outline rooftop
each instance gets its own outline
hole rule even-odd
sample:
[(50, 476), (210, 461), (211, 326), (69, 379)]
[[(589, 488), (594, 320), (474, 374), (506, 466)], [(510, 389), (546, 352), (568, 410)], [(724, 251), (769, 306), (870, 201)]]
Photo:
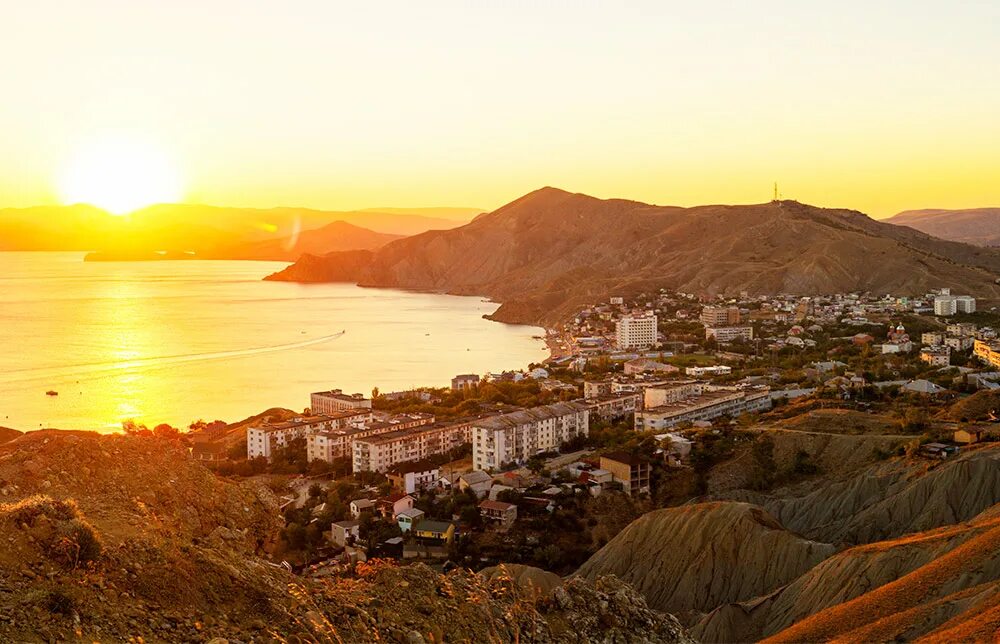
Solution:
[(499, 430), (550, 419), (566, 415), (575, 414), (589, 409), (588, 404), (574, 401), (553, 404), (522, 410), (476, 421), (474, 424), (478, 427), (495, 430)]

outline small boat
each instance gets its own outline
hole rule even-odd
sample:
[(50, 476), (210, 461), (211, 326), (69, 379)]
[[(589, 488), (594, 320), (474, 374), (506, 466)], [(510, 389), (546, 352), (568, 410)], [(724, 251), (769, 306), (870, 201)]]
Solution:
[(47, 397), (48, 396), (57, 396), (59, 395), (57, 391), (53, 390), (50, 390), (46, 392)]

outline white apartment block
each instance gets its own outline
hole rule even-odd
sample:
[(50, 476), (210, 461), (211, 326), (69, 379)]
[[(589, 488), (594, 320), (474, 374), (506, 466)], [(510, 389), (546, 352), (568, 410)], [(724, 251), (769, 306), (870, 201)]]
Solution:
[(351, 394), (345, 394), (339, 388), (323, 392), (315, 392), (310, 394), (310, 411), (314, 414), (328, 414), (336, 411), (354, 409), (371, 409), (372, 401), (359, 393)]
[(715, 338), (716, 342), (723, 343), (731, 342), (738, 339), (753, 340), (753, 326), (727, 326), (725, 327), (706, 327), (705, 332), (706, 339)]
[(473, 454), (473, 467), (478, 470), (498, 470), (504, 463), (523, 462), (536, 454), (557, 449), (561, 444), (581, 435), (586, 436), (589, 432), (589, 406), (581, 402), (565, 402), (531, 408), (475, 421), (472, 430)]
[(635, 430), (640, 431), (659, 431), (673, 427), (683, 422), (708, 421), (724, 416), (736, 417), (742, 414), (771, 410), (772, 403), (769, 389), (739, 390), (732, 387), (714, 387), (706, 386), (704, 392), (694, 397), (643, 410), (635, 415)]
[(447, 452), (459, 446), (472, 441), (472, 420), (458, 423), (442, 423), (429, 426), (391, 432), (354, 440), (353, 445), (353, 472), (365, 471), (385, 472), (399, 463), (422, 460), (430, 456)]
[(312, 435), (325, 430), (332, 430), (366, 422), (372, 420), (372, 412), (368, 410), (344, 410), (335, 414), (298, 417), (290, 421), (273, 424), (266, 420), (261, 424), (247, 427), (247, 455), (249, 459), (260, 457), (270, 459), (276, 449), (283, 448), (296, 438), (307, 438)]
[(938, 316), (950, 316), (959, 313), (973, 313), (976, 309), (976, 302), (975, 298), (965, 295), (960, 296), (948, 295), (942, 295), (934, 297), (934, 314)]
[(432, 424), (436, 418), (430, 414), (405, 414), (392, 417), (388, 421), (370, 422), (361, 425), (323, 430), (307, 436), (307, 461), (321, 460), (330, 462), (338, 458), (353, 458), (353, 444), (355, 440)]
[(735, 306), (723, 307), (719, 307), (705, 306), (700, 315), (700, 320), (703, 325), (707, 327), (714, 327), (735, 326), (740, 324), (741, 318), (739, 308)]
[(620, 350), (651, 347), (657, 344), (657, 317), (651, 314), (638, 316), (623, 316), (616, 321), (616, 347)]

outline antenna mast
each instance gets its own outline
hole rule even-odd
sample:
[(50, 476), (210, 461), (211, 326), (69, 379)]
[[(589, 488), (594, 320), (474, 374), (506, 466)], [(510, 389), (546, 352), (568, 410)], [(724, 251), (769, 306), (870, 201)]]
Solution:
[(774, 192), (773, 201), (777, 202), (779, 199), (778, 187), (776, 181), (774, 184)]

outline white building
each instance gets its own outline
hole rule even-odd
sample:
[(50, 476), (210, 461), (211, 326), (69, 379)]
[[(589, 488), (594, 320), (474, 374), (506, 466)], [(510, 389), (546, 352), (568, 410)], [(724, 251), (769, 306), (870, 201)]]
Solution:
[(938, 316), (950, 316), (959, 313), (974, 313), (976, 309), (976, 302), (975, 298), (965, 295), (960, 296), (948, 295), (939, 295), (934, 298), (934, 313)]
[(260, 424), (247, 428), (247, 455), (249, 459), (260, 457), (270, 459), (276, 449), (285, 448), (293, 439), (308, 437), (322, 431), (335, 429), (371, 420), (372, 414), (370, 410), (350, 410), (328, 415), (320, 415), (305, 417), (297, 417), (290, 421), (273, 424), (266, 420)]
[(707, 385), (696, 395), (643, 410), (635, 414), (635, 430), (640, 431), (659, 431), (673, 427), (683, 422), (709, 421), (723, 416), (736, 417), (743, 414), (770, 410), (772, 403), (769, 389), (765, 387), (751, 390), (740, 390), (734, 387), (714, 387)]
[(657, 344), (657, 317), (653, 315), (643, 315), (639, 316), (623, 316), (616, 321), (616, 345), (618, 350), (626, 350), (636, 348), (647, 348)]
[(334, 427), (315, 432), (307, 436), (307, 461), (320, 460), (330, 462), (338, 458), (353, 459), (353, 442), (356, 440), (431, 424), (436, 420), (432, 414), (417, 413), (396, 415), (385, 421), (372, 422), (370, 410), (346, 410), (335, 413), (341, 415), (354, 414), (367, 416), (363, 423), (354, 423), (349, 426)]
[(310, 394), (310, 411), (314, 414), (328, 414), (335, 411), (353, 409), (371, 409), (372, 401), (359, 393), (351, 394), (345, 394), (339, 388), (323, 392), (315, 392)]
[(522, 462), (539, 453), (555, 450), (563, 443), (581, 435), (586, 436), (589, 432), (589, 406), (581, 402), (564, 402), (528, 409), (475, 421), (472, 428), (473, 448), (473, 467), (482, 470), (496, 470), (506, 463)]
[(471, 442), (471, 420), (462, 422), (442, 423), (356, 439), (353, 442), (353, 472), (368, 471), (385, 472), (399, 463), (423, 460), (430, 456), (447, 452), (456, 447)]
[(738, 339), (749, 340), (753, 339), (753, 326), (727, 326), (725, 327), (706, 327), (705, 332), (706, 339), (714, 338), (718, 343), (727, 343)]
[(697, 377), (706, 376), (715, 376), (728, 375), (732, 373), (732, 368), (724, 365), (718, 365), (714, 366), (694, 366), (685, 368), (685, 374), (691, 376)]

